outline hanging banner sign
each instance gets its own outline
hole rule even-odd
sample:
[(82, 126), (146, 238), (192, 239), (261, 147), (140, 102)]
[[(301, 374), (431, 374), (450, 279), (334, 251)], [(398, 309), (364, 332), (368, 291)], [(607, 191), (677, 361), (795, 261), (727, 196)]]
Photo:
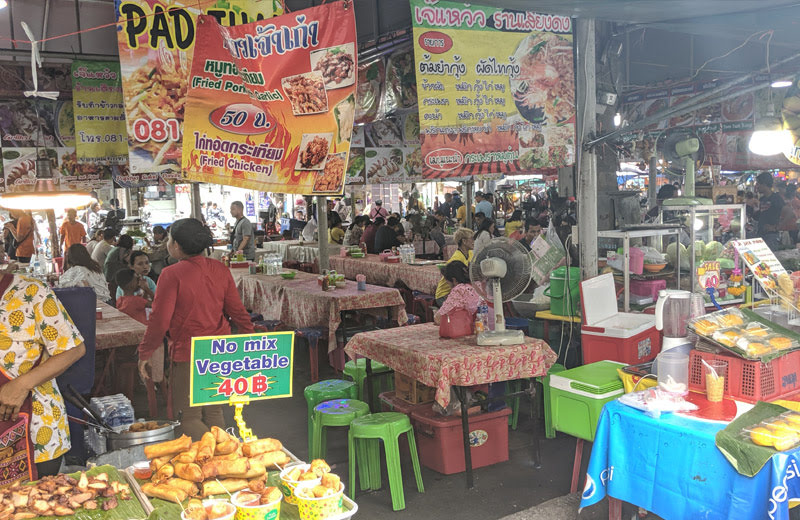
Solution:
[(795, 78), (791, 87), (788, 89), (782, 102), (782, 108), (781, 112), (783, 124), (783, 128), (790, 131), (792, 135), (792, 146), (783, 153), (789, 161), (796, 165), (800, 165), (800, 80)]
[(235, 27), (221, 27), (213, 17), (201, 16), (198, 23), (198, 39), (191, 73), (185, 120), (186, 137), (183, 152), (183, 176), (189, 180), (237, 186), (261, 191), (304, 194), (342, 194), (355, 110), (356, 48), (355, 17), (351, 3), (334, 2), (259, 22)]
[(76, 60), (72, 64), (73, 109), (75, 124), (75, 144), (78, 163), (99, 164), (103, 165), (127, 163), (128, 158), (127, 133), (119, 62), (100, 62)]
[(197, 33), (196, 21), (199, 14), (204, 14), (224, 25), (236, 25), (266, 19), (282, 12), (276, 0), (186, 0), (182, 2), (167, 0), (115, 0), (117, 17), (118, 41), (124, 93), (131, 172), (136, 173), (149, 173), (172, 170), (180, 172), (184, 111), (189, 75)]
[(574, 164), (575, 154), (575, 110), (572, 19), (568, 17), (443, 1), (411, 0), (423, 165), (423, 176), (428, 179), (463, 177), (488, 173), (519, 174), (553, 169)]
[(251, 401), (292, 396), (293, 358), (294, 332), (277, 332), (252, 335), (235, 335), (192, 338), (190, 396), (190, 406), (198, 406), (227, 403), (233, 398), (247, 398)]
[(157, 173), (131, 173), (127, 164), (112, 167), (112, 174), (113, 180), (119, 187), (126, 188), (131, 188), (153, 186), (158, 186), (162, 181), (171, 184), (175, 184), (181, 180), (180, 172), (172, 171), (168, 171)]

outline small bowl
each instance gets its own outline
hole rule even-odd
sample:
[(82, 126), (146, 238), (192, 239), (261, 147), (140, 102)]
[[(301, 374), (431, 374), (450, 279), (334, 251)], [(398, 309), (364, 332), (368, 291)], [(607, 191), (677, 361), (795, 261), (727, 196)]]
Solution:
[(346, 281), (337, 281), (336, 283), (335, 281), (335, 286), (338, 288), (345, 288), (346, 286)]
[(280, 273), (280, 276), (284, 279), (291, 280), (289, 279), (294, 279), (296, 275), (296, 272), (292, 271), (287, 271), (289, 272), (284, 272)]
[(667, 264), (665, 263), (661, 263), (663, 264), (644, 264), (643, 266), (646, 271), (651, 273), (655, 273), (659, 272), (665, 268)]

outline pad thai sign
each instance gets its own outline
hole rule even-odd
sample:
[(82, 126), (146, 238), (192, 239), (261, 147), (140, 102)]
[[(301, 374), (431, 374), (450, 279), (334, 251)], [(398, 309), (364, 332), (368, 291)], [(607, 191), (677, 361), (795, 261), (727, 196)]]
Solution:
[(511, 174), (552, 169), (573, 164), (575, 156), (575, 110), (572, 19), (567, 17), (433, 0), (411, 0), (423, 166), (423, 177), (430, 179), (497, 173)]
[(271, 17), (283, 11), (274, 0), (186, 0), (182, 2), (166, 0), (116, 0), (118, 42), (124, 94), (131, 173), (152, 173), (172, 170), (179, 173), (180, 168), (184, 113), (189, 75), (197, 33), (197, 16), (202, 13), (225, 25), (243, 24)]
[(355, 18), (351, 3), (335, 2), (262, 21), (235, 27), (223, 27), (211, 16), (201, 16), (198, 21), (198, 40), (192, 67), (186, 111), (182, 171), (186, 180), (230, 185), (262, 191), (304, 194), (337, 194), (342, 192), (352, 132), (355, 107), (356, 49)]

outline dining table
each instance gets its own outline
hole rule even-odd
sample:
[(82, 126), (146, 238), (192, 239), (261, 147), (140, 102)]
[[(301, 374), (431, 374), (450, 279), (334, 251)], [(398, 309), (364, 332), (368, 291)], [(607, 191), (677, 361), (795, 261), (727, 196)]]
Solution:
[[(98, 391), (106, 389), (106, 378), (116, 380), (117, 356), (119, 349), (126, 348), (136, 348), (141, 342), (148, 326), (134, 319), (110, 305), (97, 301), (96, 308), (98, 315), (96, 320), (95, 347), (97, 352), (107, 351), (106, 361), (101, 375), (95, 386)], [(164, 372), (163, 351), (161, 356), (154, 355), (151, 363), (152, 379), (156, 381), (162, 381)]]
[[(473, 482), (469, 436), (467, 386), (523, 379), (527, 380), (546, 375), (550, 367), (556, 362), (557, 356), (545, 341), (526, 336), (520, 345), (479, 346), (475, 335), (453, 338), (440, 338), (439, 326), (432, 323), (427, 323), (399, 328), (371, 331), (355, 334), (345, 347), (345, 352), (352, 358), (359, 356), (366, 358), (367, 384), (367, 395), (372, 397), (371, 382), (371, 362), (376, 361), (427, 386), (435, 388), (435, 402), (445, 409), (450, 405), (452, 388), (460, 402), (467, 484), (471, 489)], [(538, 425), (534, 425), (535, 464), (538, 464)]]
[[(262, 315), (265, 320), (280, 320), (284, 327), (295, 330), (310, 327), (320, 327), (328, 330), (329, 359), (334, 367), (341, 370), (344, 364), (344, 345), (348, 338), (347, 324), (344, 319), (344, 311), (363, 311), (388, 317), (389, 322), (405, 325), (408, 320), (403, 299), (399, 291), (393, 288), (366, 284), (363, 290), (358, 290), (356, 282), (346, 281), (345, 287), (323, 290), (317, 275), (300, 271), (283, 270), (296, 273), (294, 279), (285, 279), (279, 275), (249, 274), (240, 277), (237, 283), (238, 290), (246, 309)], [(339, 345), (336, 339), (337, 329), (344, 340)]]
[(393, 263), (382, 261), (378, 255), (367, 254), (364, 258), (333, 256), (329, 258), (330, 268), (339, 274), (343, 274), (348, 280), (354, 280), (358, 274), (364, 274), (367, 283), (389, 287), (404, 286), (413, 291), (434, 295), (442, 275), (436, 264), (420, 260), (417, 265), (399, 262)]

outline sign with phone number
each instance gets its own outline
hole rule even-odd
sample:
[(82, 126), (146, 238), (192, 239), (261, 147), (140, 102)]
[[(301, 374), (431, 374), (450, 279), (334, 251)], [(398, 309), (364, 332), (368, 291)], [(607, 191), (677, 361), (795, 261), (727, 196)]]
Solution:
[(228, 403), (231, 399), (245, 397), (251, 400), (271, 399), (292, 396), (293, 358), (294, 332), (276, 332), (250, 335), (234, 335), (192, 338), (190, 397), (190, 406), (198, 406)]

